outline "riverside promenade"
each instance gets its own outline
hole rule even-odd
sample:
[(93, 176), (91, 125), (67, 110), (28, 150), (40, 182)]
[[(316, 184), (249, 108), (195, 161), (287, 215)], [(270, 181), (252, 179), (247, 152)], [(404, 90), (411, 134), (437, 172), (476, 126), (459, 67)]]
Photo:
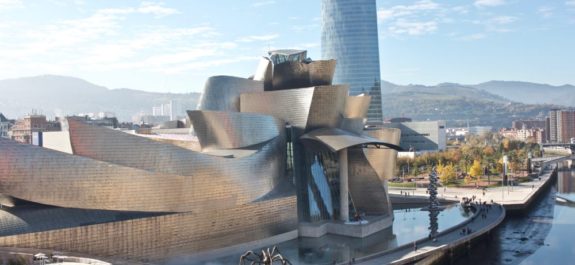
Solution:
[[(527, 208), (542, 190), (551, 183), (552, 178), (557, 175), (558, 165), (551, 163), (543, 163), (543, 166), (537, 177), (527, 182), (520, 183), (514, 186), (496, 187), (485, 189), (447, 188), (439, 189), (439, 197), (447, 201), (459, 201), (464, 197), (468, 198), (475, 196), (476, 200), (490, 204), (488, 212), (483, 206), (475, 205), (475, 213), (466, 221), (438, 234), (435, 239), (424, 238), (388, 251), (381, 252), (342, 264), (363, 264), (367, 265), (384, 264), (409, 264), (424, 260), (440, 258), (455, 248), (469, 244), (475, 238), (487, 233), (499, 225), (505, 218), (506, 210), (518, 210)], [(390, 195), (399, 198), (418, 198), (422, 201), (428, 198), (425, 187), (415, 189), (390, 189)], [(470, 229), (471, 233), (462, 233), (463, 228)], [(548, 160), (552, 162), (556, 160)]]
[[(502, 205), (508, 210), (519, 210), (527, 208), (530, 204), (537, 196), (543, 188), (548, 186), (557, 170), (556, 164), (550, 164), (542, 169), (538, 177), (532, 179), (531, 181), (519, 183), (515, 186), (493, 187), (485, 189), (469, 188), (442, 187), (438, 188), (438, 198), (454, 201), (459, 201), (464, 197), (470, 197), (475, 196), (478, 200), (497, 203)], [(389, 191), (390, 195), (395, 197), (402, 196), (407, 193), (409, 197), (425, 199), (428, 197), (427, 188), (398, 189), (390, 188)]]

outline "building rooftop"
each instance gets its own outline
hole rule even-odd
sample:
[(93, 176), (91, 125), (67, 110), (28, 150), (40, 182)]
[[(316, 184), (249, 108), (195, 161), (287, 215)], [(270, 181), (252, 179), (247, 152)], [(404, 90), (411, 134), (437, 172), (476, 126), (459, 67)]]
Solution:
[(302, 62), (306, 60), (307, 58), (307, 51), (305, 50), (285, 49), (282, 49), (278, 50), (273, 50), (268, 52), (270, 60), (272, 61), (274, 65), (275, 65), (287, 62)]

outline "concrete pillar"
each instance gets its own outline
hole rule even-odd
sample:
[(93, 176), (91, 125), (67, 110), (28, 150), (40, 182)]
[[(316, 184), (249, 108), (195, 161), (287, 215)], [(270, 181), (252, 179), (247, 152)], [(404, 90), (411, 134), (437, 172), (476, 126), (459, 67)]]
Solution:
[(349, 190), (348, 183), (348, 152), (346, 148), (338, 152), (339, 158), (340, 185), (340, 220), (345, 222), (349, 220), (349, 198), (348, 194)]

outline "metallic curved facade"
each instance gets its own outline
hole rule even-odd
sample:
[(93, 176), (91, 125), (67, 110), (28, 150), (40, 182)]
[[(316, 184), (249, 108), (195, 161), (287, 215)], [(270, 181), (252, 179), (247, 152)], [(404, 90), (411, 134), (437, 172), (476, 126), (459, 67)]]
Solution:
[[(397, 160), (397, 153), (398, 151), (392, 148), (384, 149), (369, 148), (364, 150), (365, 155), (369, 162), (380, 178), (380, 180), (384, 182), (392, 178), (393, 178)], [(379, 128), (365, 131), (365, 134), (382, 141), (398, 146), (400, 142), (401, 132), (399, 129), (391, 128)]]
[(241, 102), (244, 102), (241, 106), (241, 112), (258, 113), (272, 116), (289, 123), (293, 126), (299, 129), (304, 129), (308, 121), (309, 113), (314, 94), (315, 88), (311, 87), (312, 88), (304, 88), (289, 90), (272, 91), (257, 93), (247, 93), (241, 95)]
[(364, 155), (364, 151), (360, 148), (351, 148), (349, 151), (349, 191), (356, 208), (361, 212), (363, 212), (369, 215), (378, 215), (389, 216), (392, 214), (392, 210), (386, 187), (384, 182), (380, 180), (375, 170)]
[(275, 91), (268, 91), (260, 93), (250, 93), (241, 95), (242, 106), (241, 111), (244, 112), (259, 113), (274, 116), (286, 122), (299, 129), (307, 131), (325, 127), (331, 128), (335, 128), (340, 126), (345, 107), (345, 101), (349, 88), (345, 85), (333, 85), (331, 86), (324, 86)]
[[(283, 129), (275, 139), (262, 147), (255, 153), (255, 157), (235, 159), (229, 159), (211, 156), (133, 135), (110, 129), (88, 125), (81, 122), (69, 119), (69, 127), (72, 146), (75, 155), (91, 158), (97, 160), (129, 167), (143, 169), (148, 171), (165, 173), (185, 176), (228, 175), (233, 171), (241, 174), (246, 173), (246, 180), (250, 179), (249, 175), (270, 176), (269, 180), (279, 179), (283, 169), (277, 165), (282, 163), (273, 161), (282, 161), (286, 157), (281, 154), (284, 149), (285, 135)], [(259, 167), (255, 173), (250, 159), (254, 159), (253, 163), (258, 163), (270, 159), (264, 163), (266, 166)], [(223, 164), (229, 165), (230, 169), (221, 166)], [(243, 178), (238, 176), (238, 181)]]
[[(0, 193), (24, 200), (43, 204), (73, 208), (154, 212), (204, 212), (209, 210), (230, 208), (253, 201), (270, 192), (283, 177), (282, 167), (283, 159), (281, 146), (274, 150), (273, 142), (258, 155), (272, 154), (276, 156), (275, 162), (256, 155), (240, 159), (244, 163), (234, 163), (234, 159), (229, 159), (204, 155), (207, 166), (196, 160), (197, 171), (187, 176), (170, 174), (165, 172), (139, 169), (66, 154), (37, 147), (19, 144), (6, 140), (0, 140), (0, 179)], [(39, 184), (43, 189), (30, 189)], [(209, 171), (210, 167), (218, 170)], [(182, 164), (188, 162), (183, 159)], [(252, 192), (245, 192), (246, 188)]]
[(322, 129), (315, 130), (302, 136), (300, 139), (305, 140), (311, 140), (319, 142), (326, 146), (333, 152), (337, 152), (341, 150), (356, 146), (361, 146), (369, 144), (376, 145), (380, 145), (397, 150), (402, 150), (399, 146), (388, 143), (375, 138), (363, 135), (358, 135), (350, 132), (335, 128), (324, 128)]
[(357, 118), (367, 118), (367, 114), (370, 106), (371, 98), (370, 96), (365, 96), (348, 96), (346, 100), (345, 112), (344, 117), (354, 119)]
[(273, 87), (272, 83), (273, 75), (273, 65), (270, 59), (266, 57), (262, 57), (255, 72), (253, 80), (260, 81), (264, 82), (264, 88), (267, 90), (272, 88)]
[(378, 33), (377, 24), (377, 9), (375, 0), (322, 0), (322, 59), (336, 59), (338, 63), (333, 82), (350, 85), (350, 95), (368, 94), (372, 99), (368, 114), (368, 122), (375, 123), (383, 123), (381, 92), (381, 77), (379, 61)]
[[(43, 230), (39, 231), (20, 229), (25, 234), (17, 234), (0, 236), (0, 245), (6, 247), (64, 250), (79, 253), (96, 255), (116, 259), (132, 259), (136, 261), (144, 260), (146, 264), (168, 264), (170, 258), (179, 255), (188, 255), (196, 252), (217, 249), (244, 242), (257, 241), (290, 232), (297, 228), (295, 196), (285, 196), (264, 201), (247, 204), (224, 210), (214, 210), (200, 214), (188, 213), (169, 214), (152, 217), (124, 220), (120, 218), (111, 221), (109, 214), (103, 216), (94, 212), (83, 218), (88, 224), (52, 230), (47, 228), (45, 224), (41, 223)], [(52, 214), (45, 210), (41, 217), (52, 222), (72, 222), (63, 220), (66, 216)], [(12, 224), (19, 226), (34, 225), (14, 215)], [(92, 220), (103, 221), (110, 221), (94, 224)], [(141, 263), (128, 261), (124, 264)], [(124, 212), (115, 215), (126, 216)], [(55, 213), (71, 213), (59, 211)]]
[(200, 111), (187, 111), (192, 123), (196, 134), (201, 145), (202, 149), (235, 149), (248, 147), (267, 142), (283, 134), (284, 128), (284, 123), (274, 117), (265, 115), (250, 113), (228, 112)]
[(334, 60), (321, 60), (323, 61), (303, 62), (288, 62), (276, 65), (273, 66), (272, 88), (265, 90), (279, 90), (295, 88), (318, 86), (331, 85), (335, 69), (336, 61)]
[(224, 111), (238, 112), (240, 109), (240, 104), (239, 97), (241, 93), (256, 92), (264, 91), (264, 83), (261, 81), (229, 76), (214, 76), (207, 79), (198, 107), (199, 110)]

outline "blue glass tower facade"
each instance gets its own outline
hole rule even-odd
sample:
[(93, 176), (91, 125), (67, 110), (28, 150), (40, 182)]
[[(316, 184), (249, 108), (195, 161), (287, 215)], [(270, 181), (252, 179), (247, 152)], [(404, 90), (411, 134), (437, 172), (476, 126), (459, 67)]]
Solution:
[(337, 63), (333, 83), (338, 84), (350, 84), (350, 95), (369, 94), (372, 98), (368, 114), (368, 124), (381, 123), (383, 120), (381, 94), (378, 37), (376, 0), (322, 0), (322, 59), (336, 59)]

